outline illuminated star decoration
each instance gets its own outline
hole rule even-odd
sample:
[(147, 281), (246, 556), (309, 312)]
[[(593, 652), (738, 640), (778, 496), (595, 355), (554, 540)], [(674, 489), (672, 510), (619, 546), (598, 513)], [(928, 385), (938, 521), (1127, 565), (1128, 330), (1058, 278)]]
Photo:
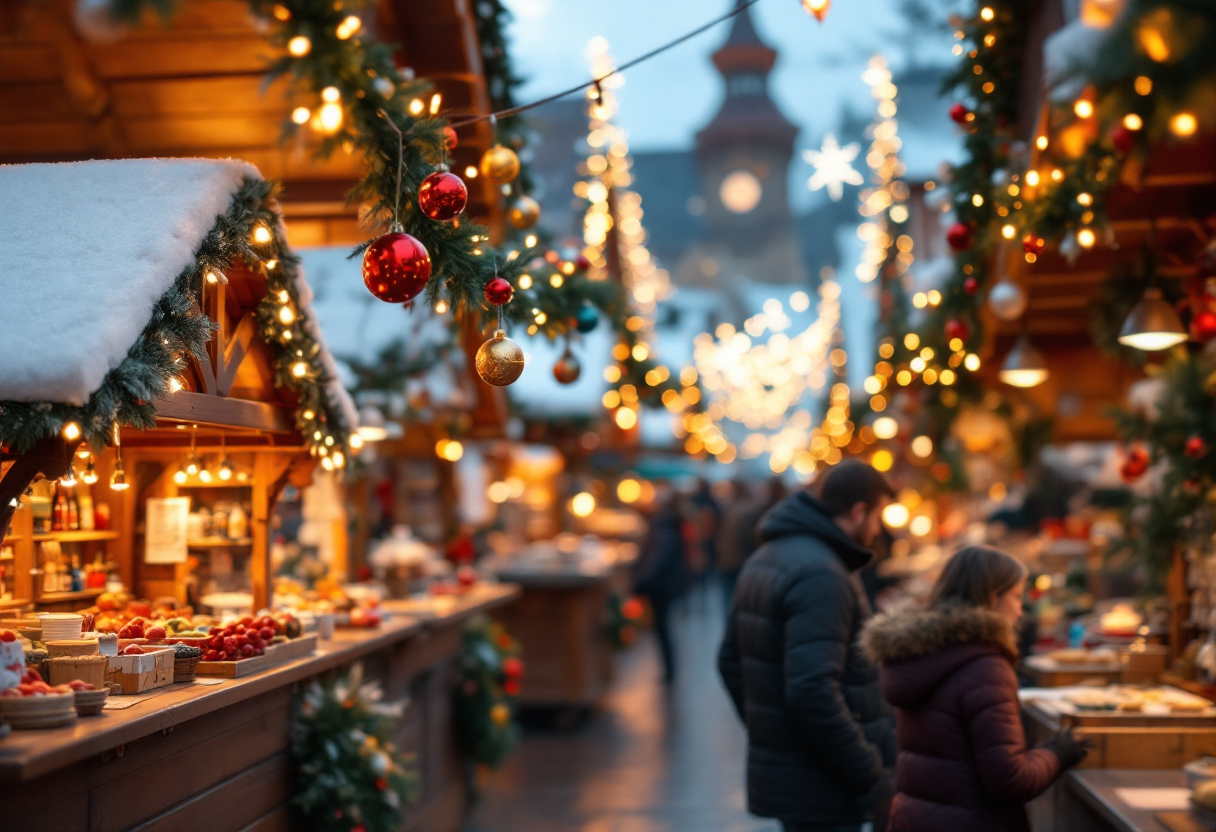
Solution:
[(860, 144), (855, 142), (840, 148), (836, 138), (832, 133), (827, 133), (820, 150), (807, 149), (803, 151), (803, 157), (815, 169), (808, 181), (808, 186), (813, 192), (826, 188), (831, 201), (839, 201), (843, 195), (843, 186), (847, 184), (857, 186), (861, 185), (864, 181), (861, 173), (854, 169), (851, 164), (856, 158), (860, 150)]

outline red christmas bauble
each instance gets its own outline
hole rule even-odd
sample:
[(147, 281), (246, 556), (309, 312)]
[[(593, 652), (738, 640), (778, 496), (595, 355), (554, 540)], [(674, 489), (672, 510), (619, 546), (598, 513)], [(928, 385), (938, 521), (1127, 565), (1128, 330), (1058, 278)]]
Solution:
[(508, 657), (503, 659), (501, 664), (504, 675), (509, 678), (518, 678), (522, 676), (524, 672), (524, 666), (523, 661), (516, 657)]
[(571, 354), (567, 353), (558, 359), (553, 368), (553, 375), (558, 382), (564, 385), (571, 384), (578, 380), (581, 373), (581, 367), (577, 359)]
[(1111, 142), (1116, 151), (1121, 155), (1125, 155), (1131, 152), (1135, 146), (1136, 138), (1135, 132), (1120, 124), (1115, 127), (1111, 133)]
[(1191, 338), (1200, 343), (1207, 343), (1216, 337), (1216, 315), (1207, 310), (1203, 310), (1193, 315), (1189, 326)]
[(966, 294), (973, 295), (978, 291), (979, 283), (975, 277), (967, 277), (963, 282), (963, 289)]
[(1046, 242), (1042, 237), (1038, 237), (1032, 234), (1026, 234), (1022, 241), (1024, 252), (1040, 256), (1045, 250), (1046, 246)]
[(515, 679), (507, 679), (503, 684), (503, 692), (509, 696), (517, 696), (521, 690), (521, 685), (519, 681)]
[(962, 251), (971, 247), (973, 239), (973, 229), (970, 224), (962, 222), (955, 222), (947, 230), (946, 235), (947, 241), (951, 248), (956, 251)]
[(431, 276), (431, 259), (423, 244), (415, 238), (403, 232), (391, 232), (376, 239), (363, 253), (362, 272), (365, 284), (371, 293), (381, 300), (392, 303), (402, 303), (414, 299), (426, 286)]
[(591, 262), (584, 254), (579, 254), (574, 261), (575, 268), (580, 271), (587, 271), (591, 266)]
[(426, 216), (433, 220), (444, 221), (452, 219), (461, 213), (466, 206), (468, 194), (466, 186), (459, 176), (445, 171), (436, 171), (425, 178), (419, 187), (418, 196), (419, 207)]
[(967, 123), (971, 114), (967, 107), (961, 103), (956, 103), (949, 109), (949, 116), (954, 122), (961, 125)]
[(1184, 454), (1188, 457), (1194, 459), (1200, 459), (1207, 455), (1208, 451), (1208, 447), (1206, 442), (1201, 436), (1192, 436), (1186, 442), (1184, 448)]
[(970, 333), (969, 328), (964, 321), (957, 319), (950, 319), (945, 326), (945, 333), (948, 339), (959, 339), (965, 342), (969, 337)]
[(510, 283), (502, 277), (496, 276), (487, 283), (484, 290), (484, 295), (487, 302), (495, 306), (501, 306), (507, 303), (512, 299), (514, 290)]
[(459, 141), (457, 133), (455, 129), (449, 126), (444, 126), (443, 131), (446, 149), (449, 151), (454, 150), (458, 145)]

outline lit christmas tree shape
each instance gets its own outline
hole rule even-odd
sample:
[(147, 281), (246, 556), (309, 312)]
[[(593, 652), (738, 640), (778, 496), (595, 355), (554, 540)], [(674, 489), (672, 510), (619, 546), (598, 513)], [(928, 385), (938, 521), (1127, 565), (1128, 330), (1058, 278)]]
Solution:
[(856, 159), (860, 149), (860, 144), (856, 142), (840, 147), (834, 134), (827, 133), (820, 150), (807, 149), (803, 151), (803, 157), (815, 169), (808, 181), (809, 190), (816, 191), (826, 188), (831, 201), (839, 201), (843, 196), (843, 188), (845, 184), (859, 186), (864, 182), (862, 174), (852, 167), (852, 162)]

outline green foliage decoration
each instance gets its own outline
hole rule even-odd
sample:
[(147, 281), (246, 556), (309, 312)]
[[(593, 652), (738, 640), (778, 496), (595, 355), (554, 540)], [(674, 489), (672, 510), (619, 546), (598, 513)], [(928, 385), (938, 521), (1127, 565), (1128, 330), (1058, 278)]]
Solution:
[(453, 696), (459, 740), (473, 761), (493, 767), (501, 765), (513, 750), (519, 738), (516, 700), (519, 693), (523, 664), (520, 658), (522, 647), (502, 627), (485, 616), (478, 616), (467, 625), (462, 636), (462, 651), (458, 666), (459, 676)]

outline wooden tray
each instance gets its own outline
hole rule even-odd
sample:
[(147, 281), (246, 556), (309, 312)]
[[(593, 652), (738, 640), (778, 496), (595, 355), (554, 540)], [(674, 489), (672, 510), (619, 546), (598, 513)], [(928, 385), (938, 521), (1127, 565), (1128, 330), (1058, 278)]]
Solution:
[(232, 678), (237, 678), (253, 674), (269, 668), (273, 663), (270, 656), (264, 655), (251, 657), (235, 661), (199, 661), (195, 671), (196, 675), (218, 676)]

